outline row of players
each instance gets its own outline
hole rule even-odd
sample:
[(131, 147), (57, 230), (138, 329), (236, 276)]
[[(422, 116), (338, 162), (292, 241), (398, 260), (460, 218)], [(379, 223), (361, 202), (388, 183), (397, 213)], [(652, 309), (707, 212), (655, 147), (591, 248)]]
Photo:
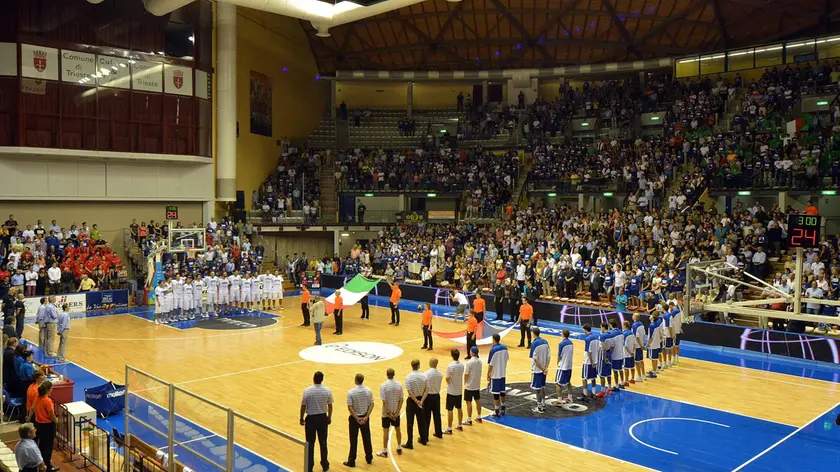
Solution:
[[(682, 317), (678, 307), (672, 302), (667, 309), (654, 311), (651, 315), (651, 322), (647, 330), (641, 321), (638, 312), (631, 317), (633, 321), (625, 320), (621, 330), (617, 318), (601, 324), (599, 333), (593, 333), (590, 325), (583, 325), (585, 337), (584, 357), (582, 369), (582, 396), (578, 400), (588, 401), (592, 396), (600, 398), (648, 378), (656, 378), (659, 371), (679, 363), (679, 349), (682, 330)], [(569, 330), (563, 330), (563, 339), (558, 347), (558, 364), (556, 378), (557, 399), (560, 404), (572, 401), (571, 375), (574, 346), (569, 339)], [(543, 412), (545, 403), (545, 384), (551, 350), (546, 342), (531, 345), (532, 372), (531, 388), (537, 390), (538, 404), (534, 411)], [(645, 365), (643, 353), (646, 348), (653, 368), (645, 376)], [(596, 393), (596, 378), (600, 379), (601, 390)], [(567, 398), (561, 396), (566, 390)]]
[(203, 318), (240, 313), (247, 311), (283, 309), (282, 304), (284, 279), (278, 269), (274, 274), (268, 273), (256, 275), (235, 271), (230, 275), (217, 276), (212, 270), (206, 277), (199, 274), (167, 276), (154, 290), (155, 306), (155, 323), (159, 324), (194, 319), (198, 316)]

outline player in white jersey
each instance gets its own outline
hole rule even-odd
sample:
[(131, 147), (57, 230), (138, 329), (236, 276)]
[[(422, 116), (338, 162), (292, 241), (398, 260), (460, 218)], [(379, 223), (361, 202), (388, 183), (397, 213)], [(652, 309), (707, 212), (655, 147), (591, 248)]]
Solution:
[(494, 417), (499, 417), (505, 414), (506, 378), (506, 372), (509, 355), (507, 347), (500, 343), (501, 336), (497, 333), (492, 334), (493, 344), (490, 350), (488, 358), (488, 365), (487, 378), (490, 392), (493, 396), (494, 408)]
[(217, 303), (219, 308), (217, 312), (220, 316), (229, 312), (230, 288), (230, 281), (227, 276), (220, 276), (219, 279), (218, 292), (218, 296)]
[(204, 317), (206, 312), (206, 306), (203, 302), (204, 288), (204, 282), (199, 274), (196, 275), (192, 283), (193, 293), (193, 305), (195, 314), (201, 317)]
[(214, 271), (211, 271), (209, 275), (205, 278), (204, 283), (206, 288), (205, 313), (214, 313), (212, 314), (218, 313), (218, 290), (219, 280)]
[(229, 298), (230, 304), (233, 308), (233, 311), (237, 311), (237, 307), (242, 307), (244, 304), (241, 295), (242, 291), (241, 290), (242, 278), (238, 271), (234, 271), (228, 278), (230, 285), (229, 294)]
[(242, 300), (244, 308), (243, 312), (244, 311), (248, 311), (250, 307), (253, 300), (252, 295), (252, 286), (250, 276), (251, 275), (247, 273), (242, 276), (241, 282), (241, 288)]
[(260, 297), (257, 309), (261, 311), (264, 310), (268, 310), (268, 307), (270, 296), (272, 289), (273, 278), (270, 273), (266, 274), (261, 274), (256, 277), (259, 289)]
[(259, 311), (261, 308), (262, 290), (261, 285), (261, 281), (258, 275), (255, 274), (250, 277), (252, 298), (251, 311)]
[(183, 316), (184, 302), (184, 285), (183, 280), (177, 273), (171, 282), (171, 289), (173, 298), (172, 315), (173, 320), (178, 320)]
[(679, 360), (681, 335), (683, 333), (682, 324), (682, 314), (675, 300), (671, 300), (669, 303), (672, 315), (671, 320), (671, 329), (673, 341), (672, 356), (674, 365), (679, 365)]
[(636, 375), (634, 380), (637, 382), (642, 382), (645, 378), (644, 352), (645, 340), (647, 337), (645, 325), (640, 320), (640, 313), (634, 313), (632, 317), (633, 321), (631, 327), (635, 340), (635, 352), (634, 359)]
[(155, 303), (155, 307), (154, 320), (155, 324), (160, 324), (162, 319), (164, 319), (166, 314), (164, 302), (166, 289), (167, 289), (165, 280), (160, 280), (158, 286), (154, 288)]
[(649, 335), (647, 344), (648, 350), (648, 354), (652, 364), (652, 369), (647, 376), (649, 378), (656, 378), (658, 363), (661, 353), (662, 340), (661, 335), (661, 327), (663, 323), (656, 311), (651, 316), (651, 323), (649, 327)]
[(283, 299), (283, 286), (284, 280), (280, 271), (276, 270), (273, 278), (272, 289), (272, 309), (278, 309), (282, 310), (284, 309), (282, 305)]
[(186, 277), (183, 284), (184, 298), (184, 319), (194, 319), (194, 314), (193, 309), (194, 309), (192, 293), (192, 281), (190, 278)]
[(617, 391), (629, 385), (628, 378), (624, 378), (624, 357), (625, 353), (623, 332), (619, 328), (618, 319), (614, 318), (609, 321), (610, 328), (611, 364), (613, 375), (614, 384), (613, 391)]
[(600, 352), (600, 340), (598, 335), (592, 332), (591, 325), (585, 324), (583, 327), (585, 338), (584, 357), (582, 369), (582, 378), (583, 382), (582, 393), (584, 401), (589, 401), (591, 396), (595, 393), (598, 361), (598, 355)]
[(168, 323), (174, 320), (174, 315), (175, 313), (173, 308), (174, 302), (173, 286), (173, 282), (171, 278), (167, 278), (166, 289), (163, 294), (164, 296), (163, 307), (163, 314), (164, 312), (163, 321), (164, 323)]
[(624, 364), (624, 379), (630, 384), (636, 384), (634, 377), (633, 379), (633, 374), (635, 367), (636, 338), (631, 328), (631, 324), (629, 320), (624, 320), (623, 325), (624, 330), (622, 333), (623, 340)]
[(534, 412), (540, 414), (545, 412), (546, 388), (545, 390), (546, 375), (550, 362), (550, 348), (547, 341), (540, 336), (540, 329), (536, 327), (532, 329), (535, 338), (531, 344), (530, 354), (531, 364), (531, 389), (536, 391), (537, 401), (537, 406), (531, 410)]
[[(574, 351), (574, 345), (569, 338), (570, 334), (568, 329), (562, 330), (562, 339), (558, 346), (556, 384), (555, 386), (557, 399), (554, 406), (558, 406), (572, 401), (572, 387), (571, 382)], [(562, 398), (563, 389), (567, 391), (567, 398)]]

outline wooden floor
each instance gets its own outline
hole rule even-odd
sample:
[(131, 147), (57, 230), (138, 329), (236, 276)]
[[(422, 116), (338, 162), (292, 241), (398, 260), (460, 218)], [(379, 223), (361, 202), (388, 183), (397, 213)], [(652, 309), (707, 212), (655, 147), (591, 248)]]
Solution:
[[(314, 370), (325, 372), (325, 384), (332, 389), (335, 400), (334, 420), (329, 433), (331, 470), (347, 470), (340, 464), (347, 458), (348, 444), (346, 394), (357, 371), (363, 373), (377, 400), (372, 430), (375, 451), (381, 448), (382, 439), (378, 421), (380, 404), (378, 390), (388, 367), (394, 367), (401, 382), (410, 370), (409, 362), (417, 357), (425, 367), (430, 356), (438, 356), (443, 371), (449, 362), (449, 350), (457, 344), (436, 338), (434, 352), (421, 351), (422, 339), (417, 314), (404, 312), (401, 327), (388, 326), (389, 310), (371, 306), (371, 320), (360, 320), (358, 307), (345, 311), (344, 336), (332, 336), (332, 319), (325, 324), (324, 341), (376, 341), (398, 345), (405, 351), (402, 356), (389, 361), (357, 365), (317, 364), (300, 359), (299, 352), (314, 343), (313, 329), (300, 327), (299, 298), (287, 298), (279, 323), (269, 327), (245, 331), (183, 330), (156, 325), (133, 315), (118, 315), (74, 320), (68, 359), (102, 376), (119, 382), (125, 375), (124, 365), (129, 364), (303, 439), (303, 428), (297, 423), (301, 391), (310, 384)], [(683, 358), (680, 367), (669, 371), (659, 379), (632, 387), (634, 391), (800, 427), (840, 401), (840, 387), (831, 383)], [(376, 458), (369, 467), (360, 456), (357, 468), (368, 470), (440, 471), (445, 470), (476, 470), (489, 467), (498, 470), (524, 470), (524, 448), (539, 450), (542, 464), (575, 464), (578, 469), (633, 471), (643, 467), (486, 422), (441, 440), (432, 437), (430, 444), (388, 459)], [(288, 458), (299, 454), (287, 444), (264, 436), (253, 428), (243, 428), (236, 441), (279, 463), (299, 463)], [(225, 431), (225, 417), (221, 412), (184, 400), (177, 412), (215, 432)], [(511, 347), (508, 382), (528, 381), (530, 364), (527, 349)], [(578, 384), (579, 367), (582, 359), (582, 343), (576, 341), (574, 384)], [(456, 329), (450, 320), (438, 319), (438, 330)], [(149, 389), (148, 398), (158, 401), (163, 392)], [(508, 346), (516, 346), (517, 332), (506, 339)], [(552, 365), (555, 360), (556, 338), (548, 338), (552, 346)]]

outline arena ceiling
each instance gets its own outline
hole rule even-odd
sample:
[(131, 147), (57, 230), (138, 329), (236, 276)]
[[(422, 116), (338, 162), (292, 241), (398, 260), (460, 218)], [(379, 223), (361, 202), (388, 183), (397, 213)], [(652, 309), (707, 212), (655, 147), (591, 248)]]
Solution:
[(309, 22), (302, 21), (321, 74), (343, 70), (474, 70), (554, 67), (569, 64), (617, 62), (699, 53), (835, 32), (840, 20), (840, 0), (464, 0), (455, 4), (444, 0), (428, 0), (408, 7), (331, 28), (329, 37), (318, 37)]

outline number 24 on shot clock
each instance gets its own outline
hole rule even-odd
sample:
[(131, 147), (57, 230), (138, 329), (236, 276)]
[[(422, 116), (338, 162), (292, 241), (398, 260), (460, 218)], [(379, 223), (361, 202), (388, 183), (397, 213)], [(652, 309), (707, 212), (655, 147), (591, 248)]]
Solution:
[(166, 208), (166, 219), (169, 220), (177, 220), (178, 218), (178, 207), (173, 205), (168, 205)]
[(788, 245), (792, 247), (812, 248), (817, 247), (820, 241), (821, 217), (814, 215), (807, 215), (793, 214), (788, 216)]

